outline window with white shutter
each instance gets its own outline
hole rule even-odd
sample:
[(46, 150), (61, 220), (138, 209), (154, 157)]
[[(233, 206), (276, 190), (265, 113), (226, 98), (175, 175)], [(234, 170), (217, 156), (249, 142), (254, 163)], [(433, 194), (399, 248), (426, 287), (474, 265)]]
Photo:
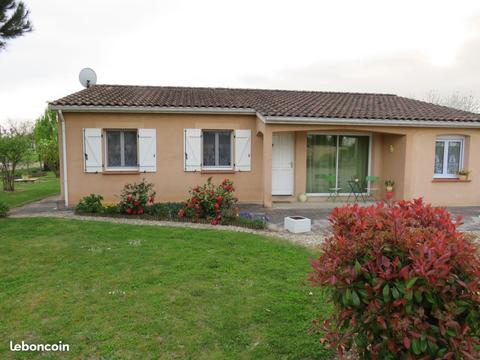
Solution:
[(83, 128), (84, 137), (83, 141), (84, 149), (84, 171), (88, 173), (93, 173), (102, 172), (102, 129), (98, 128)]
[(235, 171), (251, 171), (251, 129), (241, 129), (239, 130), (235, 130)]
[(202, 169), (211, 170), (233, 170), (232, 130), (203, 130), (202, 135)]
[(106, 166), (108, 170), (137, 170), (139, 165), (138, 156), (138, 134), (136, 129), (132, 130), (124, 130), (110, 129), (105, 131), (106, 137)]
[(202, 129), (184, 129), (184, 171), (201, 171), (201, 149)]
[(138, 129), (138, 138), (139, 160), (139, 172), (156, 172), (156, 129)]

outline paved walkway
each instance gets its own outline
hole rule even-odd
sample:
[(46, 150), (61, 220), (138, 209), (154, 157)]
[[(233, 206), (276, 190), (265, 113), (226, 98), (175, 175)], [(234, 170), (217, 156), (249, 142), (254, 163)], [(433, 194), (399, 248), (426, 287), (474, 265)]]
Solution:
[[(314, 247), (318, 246), (329, 232), (328, 217), (333, 207), (314, 208), (310, 203), (303, 207), (294, 207), (290, 204), (278, 204), (273, 208), (265, 208), (260, 205), (248, 204), (240, 204), (240, 211), (247, 211), (258, 217), (265, 216), (269, 219), (269, 230), (261, 231), (244, 228), (228, 226), (216, 226), (214, 229), (254, 233), (270, 236), (280, 237), (305, 246)], [(59, 197), (55, 196), (14, 209), (10, 213), (10, 217), (27, 217), (40, 216), (83, 220), (142, 225), (212, 229), (212, 225), (178, 222), (158, 221), (122, 218), (97, 217), (76, 215), (73, 211), (68, 209), (58, 210), (57, 205)], [(480, 232), (480, 207), (456, 207), (448, 209), (455, 217), (459, 215), (464, 217), (460, 230), (472, 232)], [(312, 232), (303, 234), (292, 234), (283, 229), (284, 217), (294, 215), (307, 217), (312, 219)]]
[[(254, 204), (244, 204), (240, 205), (241, 211), (250, 212), (256, 216), (267, 216), (274, 228), (283, 229), (283, 222), (285, 217), (290, 216), (302, 216), (312, 219), (312, 231), (320, 231), (324, 232), (326, 227), (328, 228), (328, 217), (334, 207), (345, 205), (336, 203), (318, 204), (307, 203), (305, 204), (276, 204), (271, 208), (264, 208), (263, 206)], [(454, 219), (458, 216), (463, 216), (462, 225), (458, 228), (463, 231), (480, 231), (480, 205), (473, 207), (451, 207), (447, 209), (452, 213)]]
[[(58, 196), (49, 198), (14, 209), (10, 213), (10, 217), (14, 218), (37, 217), (48, 217), (70, 219), (88, 221), (94, 221), (125, 224), (170, 227), (188, 228), (243, 232), (267, 236), (284, 239), (299, 245), (315, 248), (320, 245), (325, 235), (319, 228), (318, 231), (302, 234), (294, 234), (283, 230), (283, 227), (278, 227), (274, 226), (268, 230), (258, 230), (240, 227), (218, 225), (214, 227), (208, 224), (149, 220), (138, 219), (134, 218), (116, 218), (96, 216), (87, 216), (75, 214), (72, 210), (67, 209), (57, 210)], [(322, 230), (327, 231), (327, 227)]]

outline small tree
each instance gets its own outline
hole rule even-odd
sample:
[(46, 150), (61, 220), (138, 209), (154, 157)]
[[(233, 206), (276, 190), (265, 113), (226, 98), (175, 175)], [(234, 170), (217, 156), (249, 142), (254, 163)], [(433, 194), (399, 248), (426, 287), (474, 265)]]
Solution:
[(9, 129), (0, 130), (0, 158), (1, 176), (3, 184), (3, 191), (14, 191), (14, 179), (16, 168), (20, 164), (31, 149), (31, 137), (29, 136), (27, 124), (17, 126), (11, 125)]
[(0, 50), (6, 46), (6, 41), (22, 35), (28, 32), (32, 31), (32, 26), (28, 18), (29, 12), (26, 8), (23, 2), (14, 0), (0, 0)]
[(58, 123), (56, 118), (56, 114), (54, 111), (46, 109), (43, 115), (37, 119), (34, 129), (34, 137), (37, 151), (41, 160), (49, 169), (55, 173), (56, 177), (59, 177), (59, 158), (58, 135)]

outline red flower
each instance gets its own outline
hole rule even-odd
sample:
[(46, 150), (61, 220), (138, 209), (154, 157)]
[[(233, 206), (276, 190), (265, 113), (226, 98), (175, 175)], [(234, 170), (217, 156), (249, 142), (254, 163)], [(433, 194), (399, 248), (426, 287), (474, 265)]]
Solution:
[(152, 197), (154, 196), (150, 197), (149, 202), (152, 203), (154, 202), (154, 197)]
[(126, 211), (129, 215), (130, 214), (132, 213), (132, 209), (131, 208), (127, 208)]
[(393, 198), (393, 192), (389, 191), (387, 192), (386, 193), (386, 197), (389, 201), (390, 200)]
[(144, 210), (142, 209), (138, 209), (137, 212), (137, 214), (143, 214)]
[(139, 206), (140, 204), (140, 202), (139, 201), (135, 201), (134, 204), (135, 206)]
[(132, 195), (128, 195), (127, 200), (130, 201), (132, 200)]
[(220, 206), (218, 203), (215, 203), (214, 207), (216, 207), (214, 208), (218, 210)]
[(213, 225), (217, 225), (218, 223), (218, 221), (216, 220), (212, 220), (211, 223)]
[(224, 199), (223, 198), (221, 195), (217, 197), (217, 202), (221, 203), (220, 202)]
[(181, 209), (179, 210), (177, 215), (180, 217), (182, 217), (186, 214), (185, 213), (184, 209)]

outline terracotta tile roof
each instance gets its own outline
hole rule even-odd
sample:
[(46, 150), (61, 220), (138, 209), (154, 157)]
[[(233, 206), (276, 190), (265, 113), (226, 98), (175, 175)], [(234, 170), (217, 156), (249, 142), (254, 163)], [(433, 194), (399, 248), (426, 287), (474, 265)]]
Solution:
[(197, 108), (208, 107), (216, 107), (236, 109), (245, 108), (254, 110), (266, 116), (362, 119), (434, 120), (473, 122), (480, 122), (480, 115), (394, 95), (386, 94), (351, 93), (283, 90), (215, 88), (170, 87), (115, 85), (95, 85), (52, 102), (51, 105), (78, 106), (179, 107), (193, 107)]

